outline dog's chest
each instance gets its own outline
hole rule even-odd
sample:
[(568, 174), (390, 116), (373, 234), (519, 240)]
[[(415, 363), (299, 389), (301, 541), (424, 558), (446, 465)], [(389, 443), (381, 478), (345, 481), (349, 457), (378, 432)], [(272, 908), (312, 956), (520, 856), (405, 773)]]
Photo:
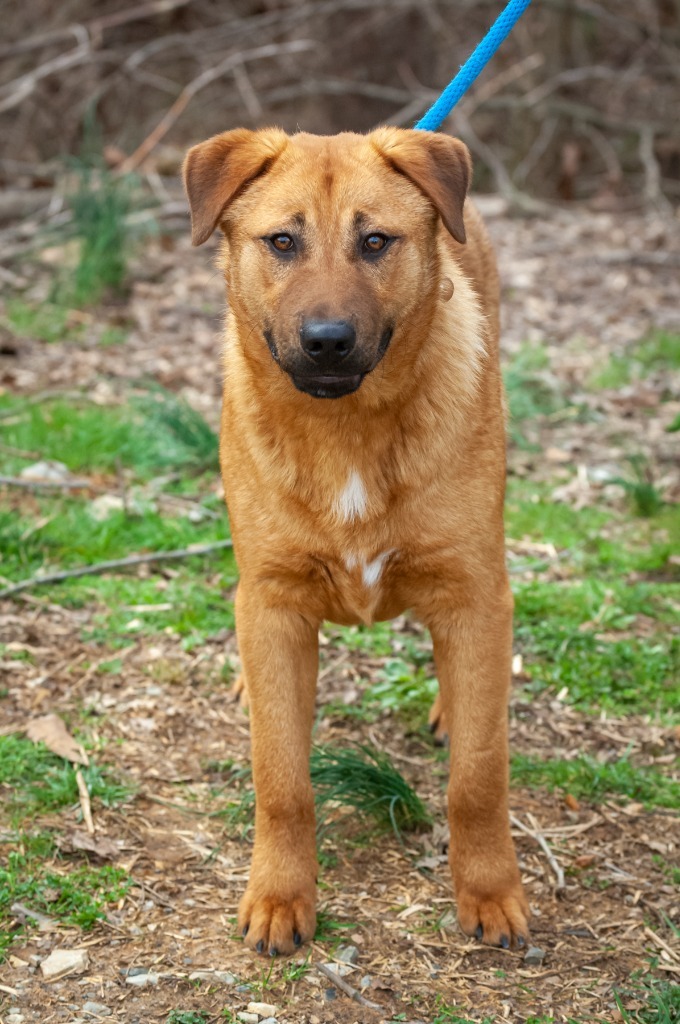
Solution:
[(371, 513), (373, 504), (370, 487), (358, 469), (351, 469), (347, 474), (344, 482), (337, 490), (332, 505), (332, 514), (342, 540), (336, 552), (325, 562), (332, 582), (333, 600), (337, 605), (335, 612), (350, 620), (371, 623), (379, 617), (389, 596), (390, 582), (398, 556), (396, 546), (386, 546), (386, 519), (381, 517), (379, 530), (375, 530), (375, 518)]

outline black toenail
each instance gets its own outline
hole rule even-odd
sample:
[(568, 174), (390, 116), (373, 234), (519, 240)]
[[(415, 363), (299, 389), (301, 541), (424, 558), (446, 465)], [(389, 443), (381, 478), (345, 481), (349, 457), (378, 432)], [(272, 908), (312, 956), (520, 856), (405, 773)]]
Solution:
[(521, 936), (518, 936), (517, 941), (518, 948), (524, 948), (525, 944), (525, 940), (523, 936), (519, 935)]
[(504, 949), (509, 949), (510, 943), (509, 938), (505, 935), (501, 935), (500, 942), (500, 946)]
[(263, 952), (264, 948), (264, 944), (263, 940), (259, 940), (256, 946), (256, 951), (261, 954)]
[(294, 946), (299, 947), (301, 944), (302, 940), (301, 936), (299, 932), (295, 931), (293, 935)]
[(272, 958), (277, 956), (278, 952), (277, 948), (276, 947), (272, 945), (269, 949), (269, 954)]
[(479, 940), (483, 939), (483, 927), (480, 923), (477, 928), (475, 934), (475, 938)]
[(249, 928), (249, 924), (247, 924), (243, 927), (242, 932), (242, 936), (246, 938)]

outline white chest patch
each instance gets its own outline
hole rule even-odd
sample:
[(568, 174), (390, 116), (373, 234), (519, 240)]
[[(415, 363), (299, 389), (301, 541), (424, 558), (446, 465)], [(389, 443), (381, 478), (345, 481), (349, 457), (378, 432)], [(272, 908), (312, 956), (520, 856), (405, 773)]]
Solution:
[(349, 572), (360, 566), (363, 584), (367, 587), (372, 587), (377, 584), (381, 576), (385, 562), (393, 554), (395, 549), (389, 549), (381, 553), (369, 562), (354, 554), (349, 554), (345, 556), (344, 561)]
[(368, 587), (373, 586), (379, 581), (383, 568), (385, 562), (393, 552), (393, 548), (381, 553), (369, 563), (364, 563), (362, 570), (362, 577), (364, 585)]
[(334, 509), (339, 518), (346, 522), (362, 518), (366, 512), (368, 501), (366, 491), (362, 480), (359, 474), (354, 470), (350, 473), (347, 483), (335, 502)]

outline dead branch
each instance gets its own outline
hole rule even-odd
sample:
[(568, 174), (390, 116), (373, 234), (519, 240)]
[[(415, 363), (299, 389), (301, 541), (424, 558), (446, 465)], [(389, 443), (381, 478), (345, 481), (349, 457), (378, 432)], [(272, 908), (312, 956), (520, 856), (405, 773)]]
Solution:
[(314, 44), (312, 40), (297, 40), (286, 44), (272, 44), (231, 55), (213, 67), (208, 69), (189, 83), (183, 90), (155, 128), (127, 160), (122, 163), (119, 169), (120, 174), (128, 173), (138, 167), (167, 133), (195, 95), (210, 84), (229, 72), (233, 72), (236, 67), (248, 62), (282, 55), (298, 53), (313, 48)]
[(4, 100), (0, 99), (0, 114), (19, 105), (33, 92), (37, 84), (43, 79), (60, 71), (74, 67), (85, 62), (91, 58), (92, 50), (88, 36), (83, 29), (80, 34), (80, 42), (74, 49), (51, 60), (47, 61), (30, 72), (0, 87), (0, 95), (7, 94)]
[(559, 893), (566, 889), (565, 878), (563, 870), (557, 861), (549, 845), (543, 835), (539, 832), (537, 828), (530, 828), (516, 817), (512, 815), (510, 816), (511, 824), (535, 840), (544, 852), (547, 860), (557, 879), (554, 892)]
[(208, 554), (218, 550), (231, 549), (234, 545), (230, 539), (202, 545), (192, 545), (184, 549), (146, 553), (75, 568), (34, 577), (20, 582), (0, 591), (0, 599), (7, 598), (24, 591), (48, 584), (61, 582), (68, 579), (100, 574), (111, 571), (144, 564), (150, 564), (165, 561), (179, 560)]
[(37, 34), (12, 44), (0, 47), (0, 60), (18, 55), (68, 40), (72, 36), (81, 41), (86, 35), (91, 40), (97, 38), (107, 29), (168, 12), (192, 2), (192, 0), (153, 0), (153, 2), (138, 5), (134, 7), (92, 20), (84, 24), (78, 23), (71, 25), (66, 28)]
[(365, 1007), (380, 1010), (385, 1009), (378, 1004), (366, 999), (361, 993), (327, 965), (320, 962), (314, 965), (316, 970), (323, 974), (333, 985), (341, 990), (353, 1000)]
[(107, 489), (94, 485), (88, 480), (84, 478), (58, 481), (54, 480), (25, 479), (20, 477), (12, 477), (0, 475), (0, 486), (6, 486), (27, 489), (31, 490), (36, 489), (41, 489), (74, 490), (87, 489), (95, 491), (106, 491)]

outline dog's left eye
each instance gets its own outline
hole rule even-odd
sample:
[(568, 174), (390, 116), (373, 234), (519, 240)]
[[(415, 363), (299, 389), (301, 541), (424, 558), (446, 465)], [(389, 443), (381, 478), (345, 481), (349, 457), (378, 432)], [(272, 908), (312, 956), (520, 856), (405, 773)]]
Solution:
[(270, 237), (268, 240), (272, 246), (277, 252), (286, 253), (292, 252), (295, 248), (295, 243), (293, 238), (289, 234), (281, 233)]
[(379, 233), (374, 233), (364, 238), (362, 245), (363, 251), (368, 254), (376, 254), (383, 250), (387, 245), (389, 241), (388, 237)]

